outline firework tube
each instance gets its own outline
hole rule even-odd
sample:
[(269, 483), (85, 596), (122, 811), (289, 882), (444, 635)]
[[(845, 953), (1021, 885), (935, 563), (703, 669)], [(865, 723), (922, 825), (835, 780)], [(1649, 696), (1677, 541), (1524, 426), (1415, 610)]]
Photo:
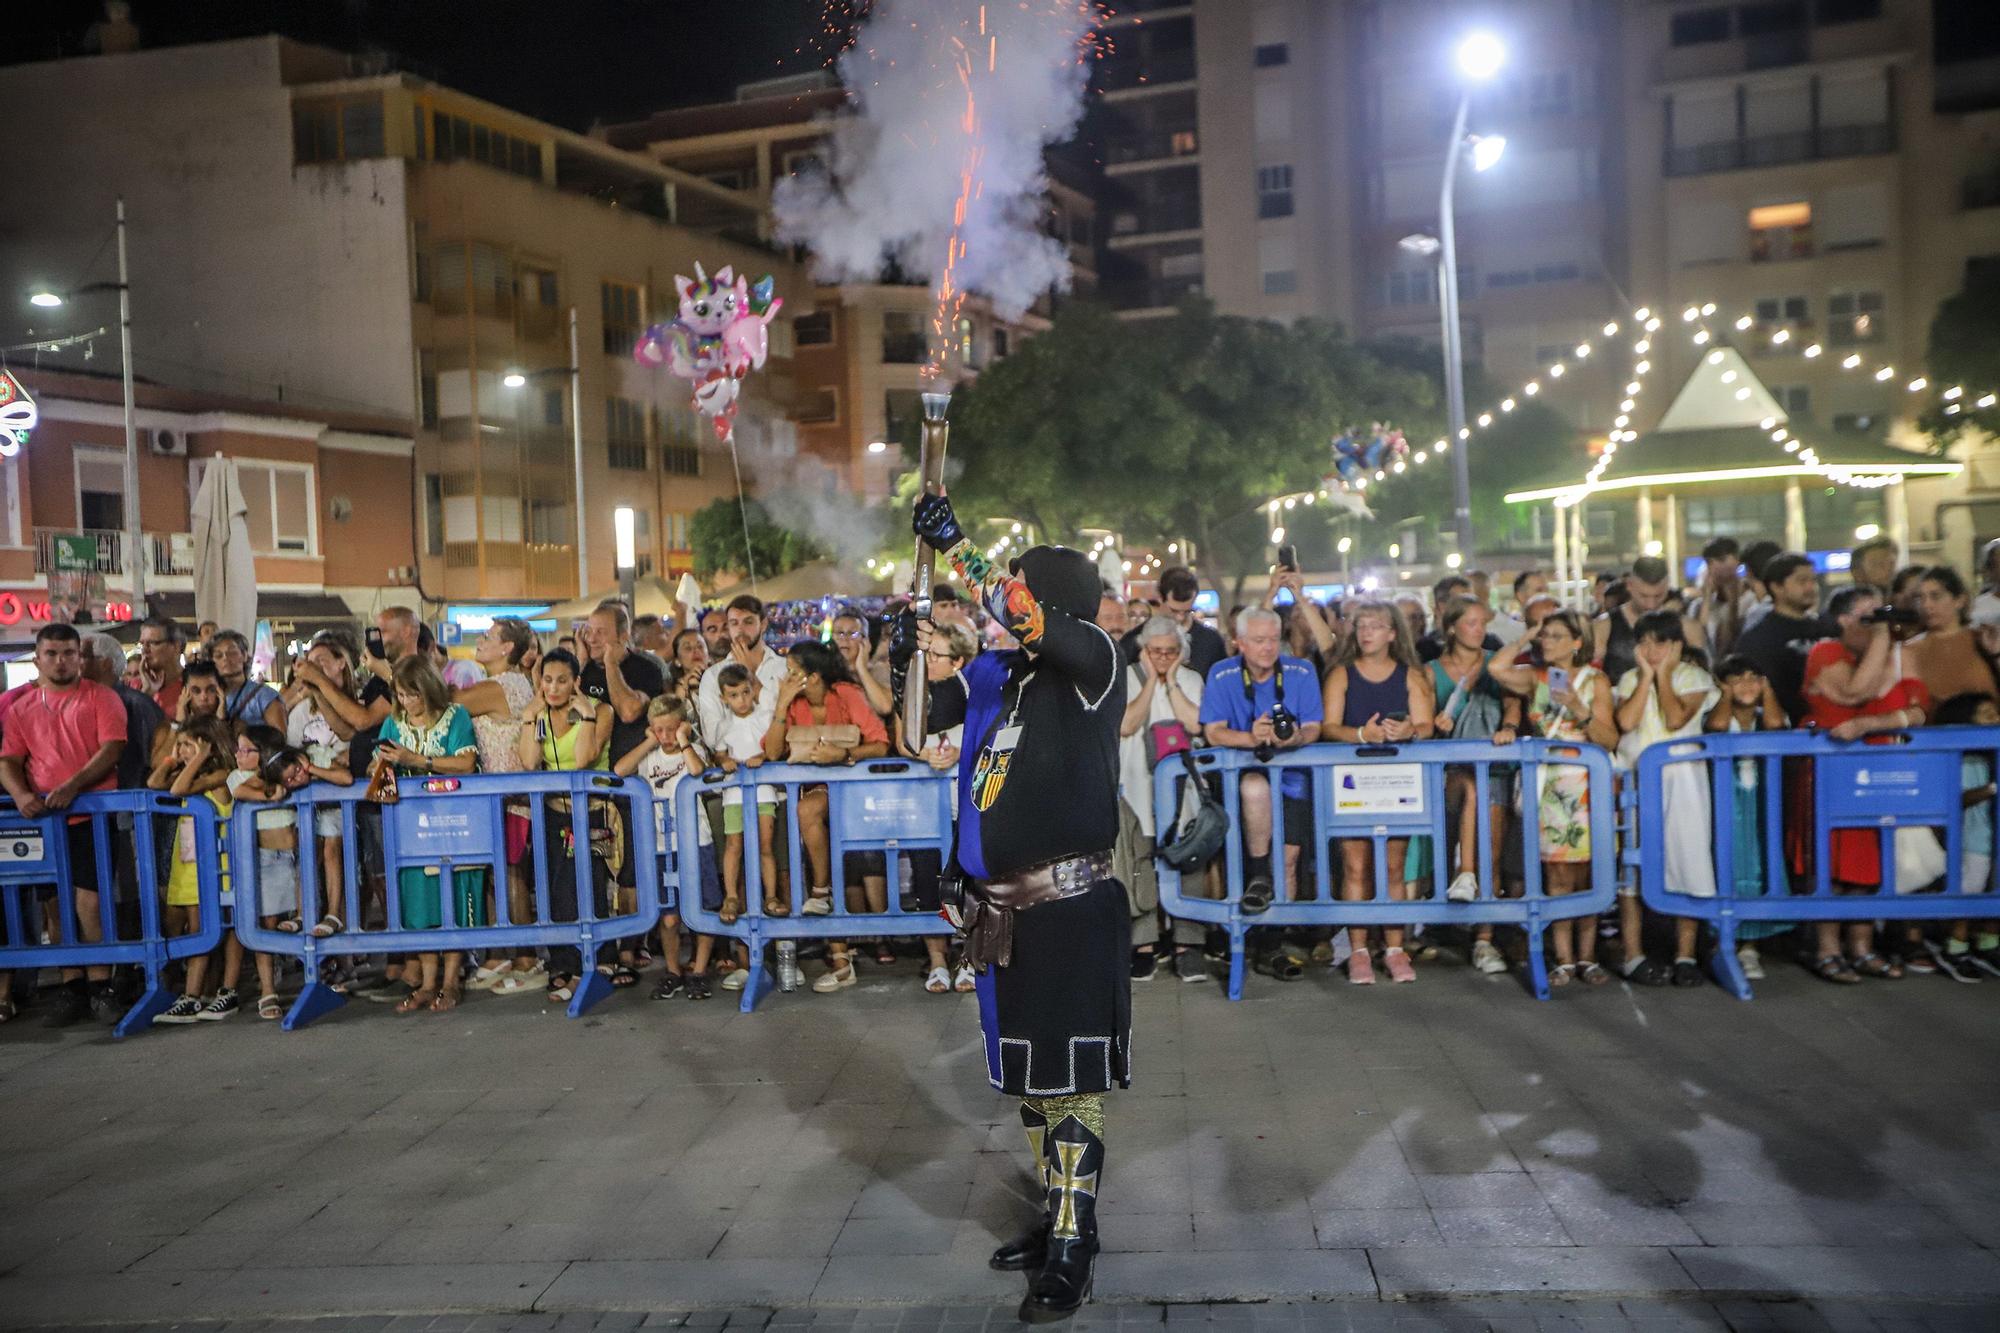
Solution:
[[(946, 413), (950, 399), (950, 392), (927, 392), (922, 394), (923, 421), (921, 426), (920, 473), (923, 494), (942, 494), (948, 431)], [(928, 693), (928, 654), (920, 647), (912, 658), (907, 679), (914, 684), (904, 692), (902, 719), (904, 740), (914, 754), (925, 740)], [(929, 619), (932, 614), (936, 551), (921, 537), (916, 540), (913, 567), (912, 604), (918, 619)]]

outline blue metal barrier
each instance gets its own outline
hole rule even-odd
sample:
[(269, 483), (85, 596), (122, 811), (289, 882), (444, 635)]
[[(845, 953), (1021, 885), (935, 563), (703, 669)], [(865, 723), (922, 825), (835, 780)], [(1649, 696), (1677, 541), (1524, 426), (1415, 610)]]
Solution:
[[(1720, 734), (1656, 744), (1642, 753), (1637, 769), (1637, 861), (1642, 899), (1653, 911), (1709, 922), (1719, 937), (1711, 965), (1720, 984), (1744, 1000), (1753, 995), (1736, 956), (1738, 923), (1948, 919), (1996, 915), (1990, 900), (1968, 901), (1994, 890), (1992, 859), (1985, 884), (1967, 885), (1962, 879), (1966, 851), (1993, 858), (1994, 846), (1965, 847), (1961, 763), (1968, 755), (1984, 759), (1989, 783), (2000, 748), (2000, 728), (1943, 727), (1889, 734), (1889, 744), (1843, 743), (1806, 731)], [(1711, 833), (1715, 896), (1693, 896), (1668, 882), (1667, 784), (1693, 766), (1703, 779)], [(1941, 832), (1945, 866), (1942, 888), (1898, 893), (1895, 835), (1899, 828)], [(1855, 830), (1875, 831), (1878, 884), (1873, 891), (1835, 892), (1832, 875), (1832, 837)], [(1755, 833), (1762, 846), (1748, 851), (1762, 871), (1750, 894), (1738, 891), (1738, 788), (1748, 792), (1743, 831)], [(1786, 843), (1803, 838), (1810, 865), (1795, 872)]]
[[(1616, 901), (1615, 811), (1610, 756), (1599, 747), (1526, 739), (1504, 747), (1481, 741), (1425, 741), (1409, 746), (1317, 744), (1282, 752), (1263, 764), (1248, 750), (1208, 749), (1194, 752), (1195, 766), (1204, 779), (1218, 779), (1229, 822), (1224, 851), (1225, 897), (1216, 899), (1189, 892), (1180, 872), (1158, 861), (1160, 901), (1171, 916), (1222, 926), (1230, 940), (1229, 999), (1242, 998), (1245, 933), (1252, 928), (1502, 924), (1524, 927), (1529, 945), (1529, 981), (1538, 999), (1549, 997), (1543, 934), (1548, 923), (1609, 911)], [(1515, 806), (1514, 769), (1522, 791), (1537, 791), (1543, 767), (1582, 768), (1586, 774), (1590, 814), (1590, 881), (1587, 890), (1558, 896), (1544, 893), (1539, 821), (1531, 800), (1522, 819), (1522, 897), (1500, 897), (1491, 819), (1493, 805)], [(1313, 831), (1299, 854), (1300, 898), (1283, 898), (1284, 800), (1272, 800), (1271, 862), (1279, 896), (1266, 912), (1246, 917), (1239, 906), (1246, 877), (1240, 779), (1246, 772), (1268, 773), (1274, 792), (1281, 790), (1281, 775), (1294, 770), (1307, 774)], [(1478, 899), (1467, 904), (1446, 901), (1449, 804), (1445, 793), (1448, 768), (1470, 769), (1476, 813)], [(1427, 898), (1399, 902), (1389, 896), (1387, 843), (1419, 835), (1432, 837), (1432, 892)], [(1341, 874), (1330, 843), (1342, 839), (1368, 839), (1373, 845), (1374, 894), (1361, 902), (1340, 902)], [(1180, 764), (1163, 764), (1155, 773), (1155, 827), (1164, 831), (1176, 825), (1187, 775)]]
[[(312, 783), (283, 802), (298, 811), (299, 932), (264, 926), (254, 812), (272, 807), (238, 803), (229, 833), (237, 935), (248, 950), (300, 957), (305, 967), (305, 986), (282, 1023), (290, 1031), (342, 1005), (346, 998), (322, 982), (319, 964), (327, 956), (528, 949), (540, 946), (575, 946), (588, 957), (599, 944), (642, 934), (659, 923), (663, 880), (659, 874), (638, 874), (634, 911), (598, 913), (593, 900), (588, 806), (607, 799), (616, 802), (628, 827), (636, 866), (658, 865), (652, 791), (642, 780), (589, 770), (401, 779), (399, 802), (374, 808), (364, 800), (364, 788)], [(578, 911), (574, 920), (555, 919), (550, 900), (549, 800), (568, 797)], [(338, 913), (347, 929), (319, 938), (309, 928), (326, 911), (315, 808), (339, 808), (343, 870)], [(533, 920), (512, 921), (508, 890), (505, 806), (525, 800), (531, 827), (527, 858), (535, 907)], [(439, 894), (439, 929), (402, 928), (400, 870), (436, 869), (425, 876), (426, 890)], [(488, 926), (454, 925), (454, 873), (476, 870), (488, 876), (481, 892), (492, 892), (496, 920)], [(608, 978), (586, 963), (567, 1009), (576, 1018), (612, 991)], [(385, 930), (361, 930), (365, 874), (381, 873), (386, 897)], [(362, 866), (356, 835), (359, 821), (380, 810), (382, 865)]]
[[(901, 852), (934, 851), (943, 862), (952, 847), (953, 800), (951, 778), (916, 760), (884, 758), (845, 767), (769, 764), (725, 776), (719, 769), (681, 783), (675, 798), (674, 826), (682, 832), (678, 839), (679, 883), (686, 886), (679, 909), (684, 923), (696, 932), (739, 939), (748, 949), (750, 970), (739, 1008), (750, 1013), (773, 985), (763, 963), (763, 945), (771, 941), (881, 936), (950, 936), (954, 928), (934, 911), (902, 911)], [(705, 819), (701, 797), (734, 788), (744, 792), (742, 915), (727, 925), (700, 900), (698, 821)], [(818, 786), (827, 789), (833, 911), (823, 916), (805, 915), (801, 910), (811, 885), (798, 819), (800, 796)], [(754, 787), (771, 786), (782, 802), (784, 844), (787, 856), (789, 916), (771, 916), (764, 913), (760, 839)], [(846, 906), (846, 856), (866, 851), (883, 855), (888, 909), (882, 912), (849, 912)], [(714, 848), (719, 860), (724, 850), (719, 834)]]
[[(174, 1001), (162, 975), (167, 963), (213, 952), (223, 937), (219, 821), (215, 806), (205, 799), (187, 801), (161, 793), (136, 790), (82, 794), (65, 810), (30, 819), (13, 802), (0, 800), (0, 919), (4, 919), (6, 941), (0, 944), (0, 970), (129, 965), (143, 969), (146, 990), (113, 1028), (119, 1038), (144, 1029)], [(170, 938), (163, 933), (164, 894), (159, 879), (159, 818), (193, 820), (194, 846), (209, 850), (196, 861), (199, 930)], [(72, 819), (87, 818), (96, 870), (95, 885), (76, 885), (69, 843)], [(99, 942), (84, 942), (77, 913), (76, 891), (79, 886), (97, 892)], [(119, 885), (119, 866), (131, 867), (130, 890), (138, 916), (137, 936), (120, 935), (116, 910), (125, 897)], [(44, 894), (55, 906), (60, 944), (41, 944)]]

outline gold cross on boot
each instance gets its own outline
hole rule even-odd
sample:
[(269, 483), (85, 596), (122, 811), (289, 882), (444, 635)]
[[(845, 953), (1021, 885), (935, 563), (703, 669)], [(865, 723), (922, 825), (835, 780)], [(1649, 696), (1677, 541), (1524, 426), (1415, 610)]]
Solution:
[(1057, 1160), (1049, 1176), (1049, 1187), (1056, 1197), (1057, 1204), (1052, 1223), (1052, 1237), (1069, 1240), (1079, 1239), (1077, 1195), (1089, 1196), (1094, 1202), (1099, 1173), (1095, 1171), (1083, 1172), (1079, 1170), (1082, 1160), (1090, 1145), (1059, 1139), (1053, 1144)]

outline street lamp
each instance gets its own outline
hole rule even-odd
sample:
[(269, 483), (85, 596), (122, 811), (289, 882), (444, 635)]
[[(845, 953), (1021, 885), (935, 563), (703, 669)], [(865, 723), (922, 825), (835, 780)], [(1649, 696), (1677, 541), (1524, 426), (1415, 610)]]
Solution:
[(144, 607), (146, 574), (141, 548), (143, 539), (139, 500), (139, 471), (131, 345), (131, 315), (125, 203), (121, 195), (116, 200), (116, 228), (118, 277), (115, 283), (93, 283), (66, 293), (44, 288), (29, 294), (29, 304), (46, 309), (58, 308), (78, 296), (112, 290), (118, 292), (125, 445), (123, 482), (125, 518), (126, 565), (134, 604)]
[(577, 562), (577, 596), (582, 597), (590, 591), (585, 506), (585, 463), (582, 426), (582, 400), (576, 307), (572, 305), (567, 311), (569, 358), (568, 367), (553, 367), (532, 371), (510, 368), (503, 374), (501, 384), (514, 391), (523, 388), (535, 377), (566, 373), (570, 380), (575, 511), (575, 539)]
[(635, 510), (629, 506), (618, 506), (613, 510), (615, 557), (620, 595), (629, 613), (635, 613), (634, 589), (636, 568), (636, 539)]
[[(1467, 123), (1473, 86), (1492, 80), (1505, 62), (1505, 46), (1490, 32), (1474, 32), (1461, 41), (1457, 54), (1458, 68), (1464, 82), (1448, 144), (1440, 194), (1438, 248), (1440, 252), (1445, 371), (1451, 440), (1458, 441), (1465, 424), (1463, 357), (1460, 324), (1454, 214), (1454, 192), (1459, 160), (1469, 147), (1475, 171), (1489, 170), (1503, 154), (1506, 140), (1497, 136), (1468, 137)], [(1467, 448), (1453, 450), (1455, 524), (1460, 552), (1469, 557), (1474, 550)]]

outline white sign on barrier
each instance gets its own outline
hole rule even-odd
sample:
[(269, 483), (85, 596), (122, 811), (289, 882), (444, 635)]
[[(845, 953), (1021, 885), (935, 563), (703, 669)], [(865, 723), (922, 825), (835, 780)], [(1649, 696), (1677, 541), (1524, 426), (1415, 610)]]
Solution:
[(1333, 765), (1332, 770), (1335, 815), (1421, 815), (1425, 809), (1424, 764), (1371, 765)]
[(43, 835), (40, 829), (0, 829), (0, 862), (37, 862), (45, 859)]

